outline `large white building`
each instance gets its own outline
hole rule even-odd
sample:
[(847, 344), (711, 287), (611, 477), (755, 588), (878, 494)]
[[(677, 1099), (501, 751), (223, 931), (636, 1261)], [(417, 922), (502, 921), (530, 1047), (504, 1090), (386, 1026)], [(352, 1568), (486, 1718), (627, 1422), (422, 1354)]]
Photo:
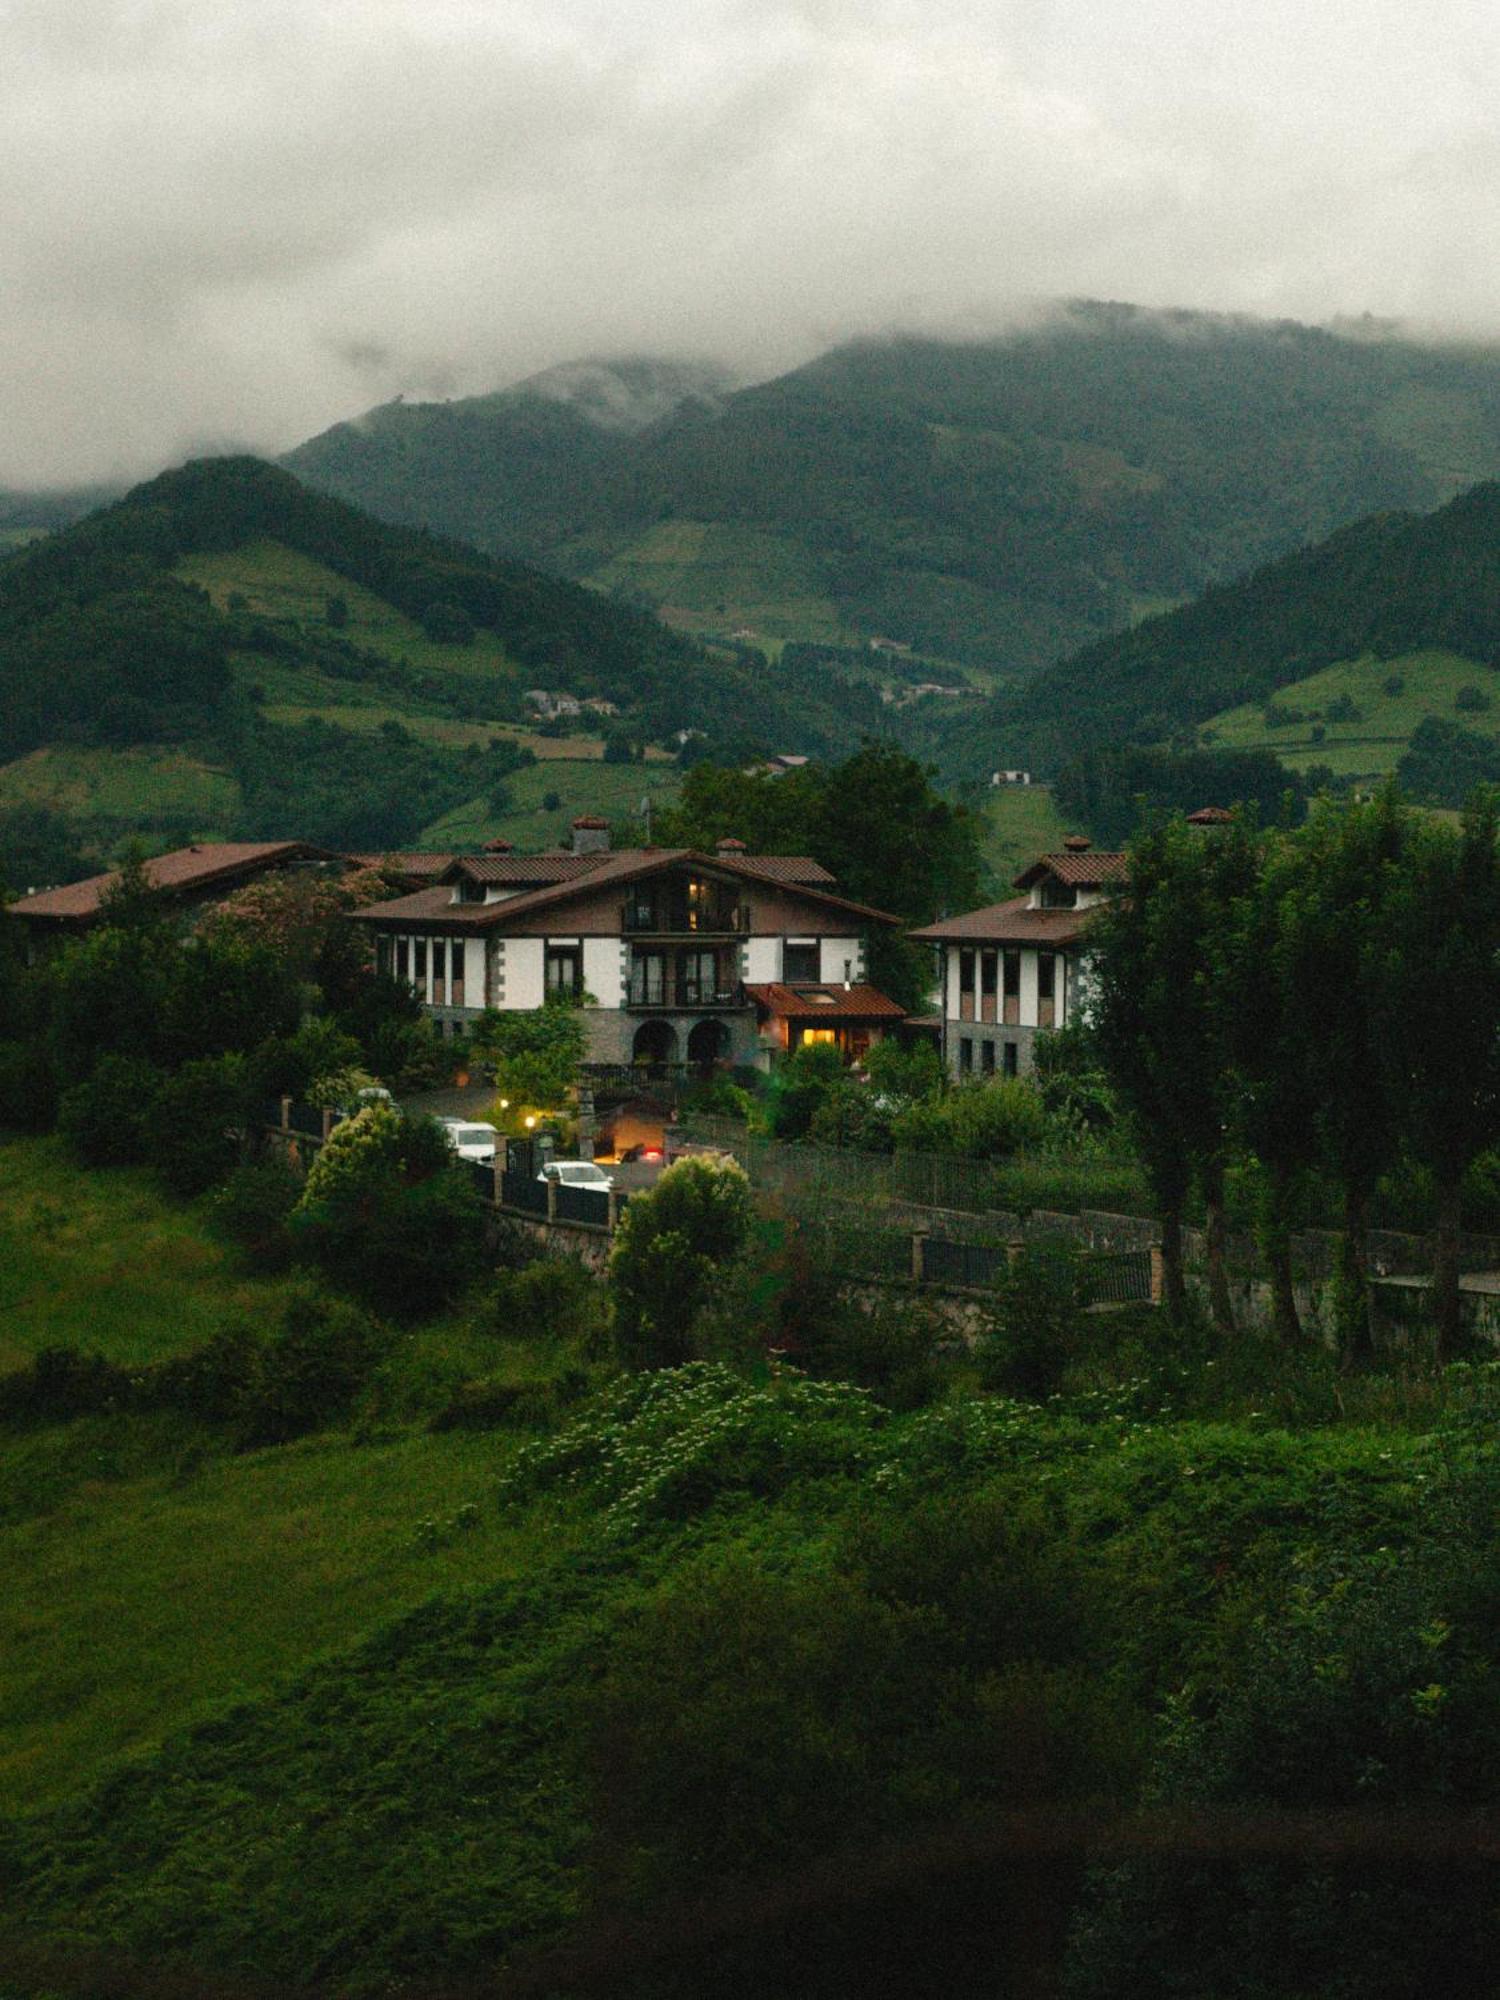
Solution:
[(503, 848), (451, 859), (436, 883), (350, 916), (374, 929), (381, 968), (415, 988), (441, 1032), (462, 1036), (485, 1009), (534, 1010), (556, 992), (587, 996), (588, 1061), (594, 1064), (766, 1063), (775, 1051), (826, 1040), (852, 1057), (903, 1018), (901, 1009), (864, 981), (866, 934), (898, 920), (839, 895), (828, 871), (806, 856), (748, 856), (741, 841), (723, 840), (712, 854), (663, 847), (611, 852), (607, 822), (587, 817), (575, 821), (571, 847), (544, 855), (518, 855)]

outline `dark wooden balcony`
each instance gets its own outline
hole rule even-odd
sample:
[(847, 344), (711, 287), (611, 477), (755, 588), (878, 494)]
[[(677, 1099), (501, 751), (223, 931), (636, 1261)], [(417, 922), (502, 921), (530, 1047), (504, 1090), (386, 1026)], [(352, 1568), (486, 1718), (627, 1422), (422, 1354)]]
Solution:
[(702, 900), (672, 898), (646, 903), (627, 901), (621, 908), (621, 933), (632, 938), (652, 937), (674, 939), (749, 935), (751, 928), (750, 907), (733, 899), (710, 898)]
[(682, 1012), (727, 1011), (741, 1009), (748, 1005), (742, 981), (710, 982), (688, 978), (644, 979), (632, 975), (628, 985), (626, 1009), (635, 1012)]

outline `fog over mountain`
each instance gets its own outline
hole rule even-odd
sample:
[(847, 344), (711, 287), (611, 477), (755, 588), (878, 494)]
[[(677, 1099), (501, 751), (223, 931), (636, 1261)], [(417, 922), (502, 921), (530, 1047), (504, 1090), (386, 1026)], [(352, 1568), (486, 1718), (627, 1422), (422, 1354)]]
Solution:
[(479, 393), (581, 354), (713, 356), (740, 375), (776, 373), (848, 334), (886, 329), (994, 331), (1044, 297), (1086, 295), (1322, 318), (1368, 310), (1458, 331), (1497, 327), (1500, 142), (1491, 111), (1500, 17), (1480, 0), (1349, 0), (1340, 8), (1177, 0), (793, 0), (506, 0), (13, 0), (0, 17), (0, 485), (116, 478), (231, 440), (275, 450), (387, 397)]

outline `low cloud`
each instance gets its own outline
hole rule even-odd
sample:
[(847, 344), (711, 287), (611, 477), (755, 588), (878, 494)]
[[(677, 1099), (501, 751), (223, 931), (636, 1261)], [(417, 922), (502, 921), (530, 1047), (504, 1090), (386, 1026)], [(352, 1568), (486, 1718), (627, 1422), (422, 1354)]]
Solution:
[(749, 374), (783, 368), (847, 333), (896, 326), (982, 332), (1051, 296), (1078, 294), (1319, 318), (1375, 312), (1468, 332), (1499, 327), (1500, 154), (1488, 89), (1500, 48), (1500, 16), (1471, 0), (1437, 0), (1424, 13), (1384, 0), (1313, 10), (1302, 0), (1223, 1), (985, 0), (505, 0), (16, 0), (0, 20), (0, 484), (55, 483), (153, 470), (209, 436), (275, 450), (387, 396), (476, 393), (582, 353), (710, 354)]

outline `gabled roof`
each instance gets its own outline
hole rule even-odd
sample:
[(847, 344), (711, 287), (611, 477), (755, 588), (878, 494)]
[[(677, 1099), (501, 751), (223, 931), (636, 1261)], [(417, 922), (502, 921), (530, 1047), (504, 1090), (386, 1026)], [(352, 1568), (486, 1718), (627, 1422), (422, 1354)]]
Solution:
[(745, 867), (773, 881), (800, 886), (813, 885), (836, 886), (836, 877), (810, 856), (749, 855), (738, 854), (731, 857)]
[(1098, 908), (1070, 909), (1031, 908), (1025, 896), (938, 921), (909, 933), (914, 941), (1019, 945), (1030, 944), (1046, 949), (1065, 949), (1079, 938)]
[(382, 868), (415, 880), (436, 879), (458, 858), (451, 850), (443, 853), (414, 852), (359, 853), (350, 855), (348, 859), (360, 866)]
[(844, 1020), (905, 1019), (905, 1010), (870, 984), (787, 984), (774, 982), (763, 984), (745, 984), (745, 995), (767, 1014), (794, 1019)]
[(1016, 888), (1028, 888), (1048, 872), (1066, 885), (1081, 888), (1095, 888), (1126, 879), (1128, 872), (1128, 856), (1122, 852), (1082, 848), (1044, 854), (1031, 863), (1014, 881)]
[(442, 878), (452, 882), (460, 877), (495, 886), (516, 885), (543, 886), (572, 879), (595, 869), (607, 855), (599, 853), (576, 854), (559, 850), (549, 854), (486, 853), (453, 857)]
[[(229, 887), (265, 868), (296, 860), (341, 862), (350, 858), (299, 841), (253, 843), (199, 843), (151, 859), (145, 862), (145, 875), (153, 887), (175, 894), (186, 895), (216, 886)], [(121, 878), (117, 870), (21, 898), (7, 907), (10, 916), (84, 926), (96, 919), (102, 900)]]
[[(595, 865), (569, 879), (488, 904), (445, 904), (441, 907), (446, 920), (467, 930), (486, 931), (500, 928), (603, 887), (621, 886), (676, 866), (686, 865), (756, 883), (770, 880), (755, 861), (707, 854), (691, 849), (649, 848), (586, 856)], [(901, 919), (816, 886), (800, 883), (785, 883), (802, 898), (868, 922), (895, 926)], [(385, 923), (419, 915), (437, 915), (431, 905), (418, 909), (410, 897), (350, 912), (351, 920)]]

